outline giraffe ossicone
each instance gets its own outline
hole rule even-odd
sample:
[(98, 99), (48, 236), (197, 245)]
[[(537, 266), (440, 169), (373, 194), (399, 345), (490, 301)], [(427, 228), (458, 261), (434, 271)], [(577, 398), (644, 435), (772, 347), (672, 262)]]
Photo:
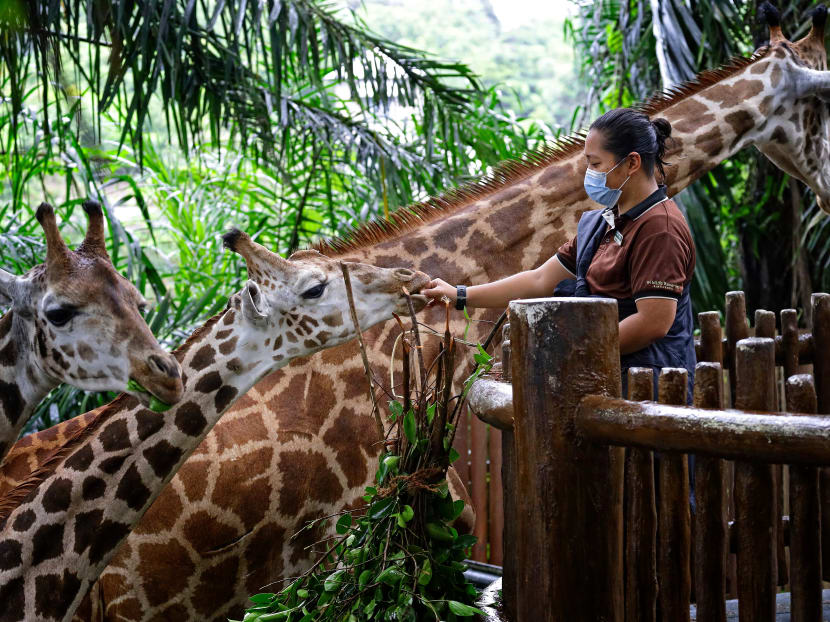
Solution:
[[(314, 251), (297, 252), (287, 260), (255, 243), (248, 235), (235, 229), (224, 237), (225, 246), (245, 257), (249, 278), (242, 291), (231, 297), (225, 310), (205, 323), (174, 353), (181, 366), (184, 385), (180, 400), (166, 413), (153, 412), (126, 394), (99, 411), (96, 419), (65, 441), (36, 472), (0, 501), (0, 620), (69, 620), (94, 581), (157, 495), (230, 405), (266, 374), (297, 358), (345, 342), (356, 335), (339, 262)], [(406, 269), (381, 268), (352, 262), (348, 264), (359, 325), (369, 327), (408, 308), (402, 285), (416, 293), (430, 281), (426, 274)], [(414, 303), (420, 310), (426, 303), (425, 296), (417, 296)]]
[(60, 233), (53, 208), (44, 202), (37, 208), (36, 217), (46, 236), (46, 261), (19, 277), (0, 268), (0, 303), (11, 307), (0, 320), (0, 462), (40, 401), (53, 388), (63, 382), (91, 391), (125, 391), (131, 377), (162, 401), (174, 404), (180, 397), (182, 385), (177, 361), (159, 345), (139, 312), (145, 302), (138, 290), (115, 270), (106, 251), (103, 213), (98, 202), (87, 201), (82, 204), (89, 220), (85, 238), (75, 251), (69, 250)]

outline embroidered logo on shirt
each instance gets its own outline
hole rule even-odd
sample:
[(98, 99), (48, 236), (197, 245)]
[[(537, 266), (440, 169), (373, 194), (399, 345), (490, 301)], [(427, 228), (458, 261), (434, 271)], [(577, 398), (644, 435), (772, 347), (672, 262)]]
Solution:
[(656, 289), (664, 289), (674, 291), (682, 291), (682, 286), (666, 282), (664, 281), (650, 280), (646, 282), (646, 284)]

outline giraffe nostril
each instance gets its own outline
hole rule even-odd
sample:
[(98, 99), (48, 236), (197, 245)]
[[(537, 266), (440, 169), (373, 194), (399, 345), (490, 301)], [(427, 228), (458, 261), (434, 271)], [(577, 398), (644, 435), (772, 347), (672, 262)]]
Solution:
[(412, 270), (400, 268), (395, 270), (394, 273), (395, 277), (403, 281), (408, 281), (413, 278), (415, 273)]
[(171, 377), (178, 377), (179, 375), (178, 367), (165, 359), (157, 355), (151, 355), (148, 359), (148, 363), (150, 367), (155, 373), (164, 374)]

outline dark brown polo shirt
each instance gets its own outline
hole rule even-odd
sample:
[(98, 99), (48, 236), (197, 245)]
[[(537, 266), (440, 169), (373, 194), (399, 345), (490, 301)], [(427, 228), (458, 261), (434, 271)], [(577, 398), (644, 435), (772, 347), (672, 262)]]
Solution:
[[(614, 227), (609, 226), (588, 269), (586, 280), (593, 294), (620, 299), (665, 298), (679, 299), (685, 286), (691, 281), (695, 265), (695, 248), (689, 228), (683, 214), (671, 199), (667, 198), (665, 186), (661, 186), (657, 191), (622, 215), (618, 215), (617, 207), (605, 209), (607, 221), (614, 215)], [(560, 247), (556, 255), (561, 264), (575, 276), (576, 268), (576, 237)]]

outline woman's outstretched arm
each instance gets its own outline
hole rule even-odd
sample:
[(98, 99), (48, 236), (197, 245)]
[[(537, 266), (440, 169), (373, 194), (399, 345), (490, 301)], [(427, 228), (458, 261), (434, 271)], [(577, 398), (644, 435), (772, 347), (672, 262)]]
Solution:
[[(538, 268), (518, 273), (494, 282), (467, 287), (467, 307), (503, 308), (512, 300), (523, 298), (535, 298), (553, 295), (554, 288), (562, 281), (573, 276), (554, 255)], [(440, 300), (444, 295), (454, 302), (456, 298), (456, 287), (436, 277), (421, 293), (435, 300)]]

